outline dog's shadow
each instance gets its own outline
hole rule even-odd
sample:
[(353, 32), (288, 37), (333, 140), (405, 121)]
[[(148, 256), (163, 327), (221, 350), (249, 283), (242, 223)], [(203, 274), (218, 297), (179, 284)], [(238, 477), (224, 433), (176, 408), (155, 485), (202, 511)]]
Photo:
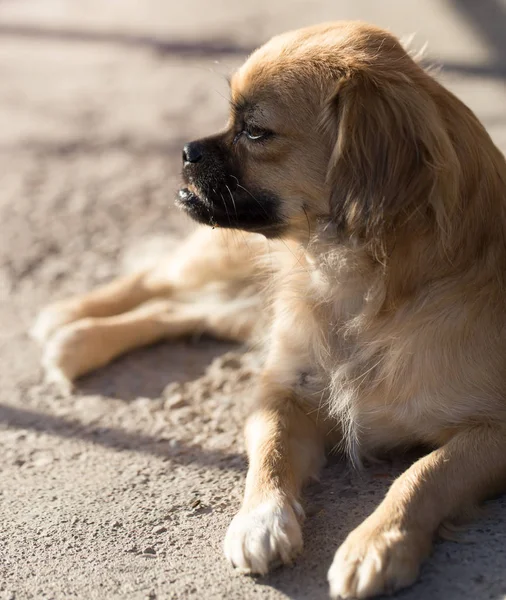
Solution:
[(337, 549), (349, 533), (363, 521), (366, 516), (372, 513), (383, 497), (393, 479), (420, 454), (415, 453), (396, 463), (390, 461), (369, 467), (360, 472), (355, 471), (342, 459), (332, 456), (324, 470), (320, 481), (312, 484), (305, 490), (305, 506), (307, 518), (304, 527), (304, 551), (293, 566), (278, 569), (266, 576), (257, 579), (257, 584), (277, 589), (295, 600), (328, 600), (327, 573)]
[(241, 348), (236, 344), (222, 342), (203, 336), (198, 338), (159, 343), (145, 348), (135, 350), (117, 359), (109, 365), (79, 379), (76, 383), (76, 390), (82, 395), (99, 395), (128, 402), (140, 397), (154, 399), (159, 398), (168, 384), (176, 382), (193, 381), (201, 376), (214, 359), (229, 351)]

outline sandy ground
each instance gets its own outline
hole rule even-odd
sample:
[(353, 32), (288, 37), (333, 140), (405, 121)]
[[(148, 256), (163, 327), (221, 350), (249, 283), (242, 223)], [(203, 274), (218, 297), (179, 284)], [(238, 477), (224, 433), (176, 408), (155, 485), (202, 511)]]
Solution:
[[(388, 26), (400, 35), (418, 32), (418, 42), (429, 42), (429, 56), (446, 65), (441, 78), (481, 116), (497, 143), (506, 150), (506, 2), (465, 0), (410, 2), (265, 0), (231, 1), (96, 0), (92, 1), (6, 0), (0, 2), (0, 379), (0, 599), (163, 599), (206, 598), (326, 599), (325, 573), (341, 540), (377, 505), (391, 480), (408, 460), (371, 467), (359, 475), (335, 459), (324, 471), (322, 482), (309, 488), (306, 500), (305, 551), (294, 566), (255, 580), (234, 574), (221, 556), (221, 542), (228, 523), (239, 506), (245, 472), (241, 431), (244, 407), (258, 368), (254, 356), (207, 339), (163, 344), (130, 355), (82, 381), (70, 399), (42, 382), (38, 349), (26, 333), (39, 307), (47, 302), (91, 288), (118, 273), (126, 259), (178, 240), (190, 226), (173, 207), (182, 143), (219, 127), (225, 121), (227, 88), (225, 77), (249, 50), (278, 31), (328, 19), (357, 17)], [(492, 502), (463, 538), (465, 543), (439, 542), (417, 585), (398, 596), (407, 599), (496, 599), (506, 597), (506, 501)]]

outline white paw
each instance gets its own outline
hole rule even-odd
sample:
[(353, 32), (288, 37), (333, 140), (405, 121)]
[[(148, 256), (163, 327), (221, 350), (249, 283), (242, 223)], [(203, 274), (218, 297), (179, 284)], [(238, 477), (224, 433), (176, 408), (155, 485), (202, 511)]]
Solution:
[(280, 499), (272, 499), (264, 502), (251, 509), (244, 508), (235, 516), (228, 529), (224, 543), (225, 557), (239, 570), (245, 573), (266, 574), (270, 567), (280, 563), (287, 564), (291, 563), (294, 557), (301, 552), (303, 544), (301, 528), (299, 522), (305, 516), (299, 503)]
[(106, 346), (102, 343), (96, 328), (91, 319), (83, 319), (59, 329), (50, 339), (44, 347), (42, 362), (47, 380), (56, 383), (64, 388), (71, 387), (71, 382), (81, 375), (107, 363)]
[(410, 585), (417, 579), (421, 563), (430, 550), (430, 538), (424, 535), (413, 535), (397, 529), (371, 531), (366, 527), (360, 526), (352, 532), (338, 550), (328, 574), (331, 598), (367, 598), (382, 594), (388, 594)]
[(31, 337), (40, 343), (45, 342), (59, 329), (70, 323), (79, 319), (80, 315), (76, 308), (69, 306), (68, 302), (62, 302), (49, 305), (40, 312), (33, 325), (30, 331)]

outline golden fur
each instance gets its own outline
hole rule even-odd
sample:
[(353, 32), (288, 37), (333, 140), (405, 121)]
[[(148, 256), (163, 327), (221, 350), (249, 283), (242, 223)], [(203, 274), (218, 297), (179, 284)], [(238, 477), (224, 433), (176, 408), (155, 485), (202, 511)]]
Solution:
[[(361, 23), (332, 23), (280, 35), (255, 52), (231, 79), (232, 109), (227, 129), (216, 136), (220, 144), (227, 144), (241, 168), (240, 186), (254, 198), (258, 183), (278, 200), (283, 231), (268, 242), (256, 232), (235, 236), (227, 230), (199, 229), (176, 256), (152, 270), (122, 279), (99, 291), (49, 307), (40, 316), (34, 332), (46, 344), (45, 361), (50, 375), (70, 379), (104, 364), (125, 350), (166, 337), (201, 331), (240, 341), (251, 335), (258, 313), (260, 271), (269, 270), (273, 315), (267, 356), (258, 391), (258, 402), (246, 428), (249, 467), (244, 503), (226, 535), (225, 554), (235, 566), (248, 572), (265, 573), (275, 561), (288, 562), (302, 549), (300, 493), (305, 480), (319, 472), (326, 447), (342, 447), (356, 464), (366, 455), (399, 446), (422, 444), (434, 449), (397, 479), (376, 511), (349, 536), (337, 552), (328, 575), (332, 597), (368, 597), (412, 584), (442, 522), (458, 515), (506, 487), (506, 162), (473, 113), (422, 69), (389, 33)], [(276, 132), (260, 144), (239, 137), (244, 110), (256, 129)], [(190, 181), (190, 190), (198, 194), (198, 186)]]

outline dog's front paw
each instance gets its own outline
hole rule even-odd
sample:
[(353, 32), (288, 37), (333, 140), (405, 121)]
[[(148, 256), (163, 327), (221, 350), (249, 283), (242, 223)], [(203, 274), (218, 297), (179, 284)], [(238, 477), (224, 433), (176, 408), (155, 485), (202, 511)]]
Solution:
[(388, 594), (410, 585), (417, 579), (421, 563), (430, 551), (430, 536), (422, 532), (409, 532), (396, 528), (370, 528), (366, 522), (351, 533), (338, 550), (328, 574), (331, 598), (367, 598), (382, 594)]
[(290, 564), (294, 557), (301, 552), (303, 544), (300, 522), (305, 517), (302, 508), (298, 502), (278, 498), (265, 501), (251, 508), (243, 507), (235, 517), (230, 525), (225, 538), (224, 548), (226, 557), (236, 568), (245, 573), (260, 574), (266, 574), (270, 568), (279, 564)]

